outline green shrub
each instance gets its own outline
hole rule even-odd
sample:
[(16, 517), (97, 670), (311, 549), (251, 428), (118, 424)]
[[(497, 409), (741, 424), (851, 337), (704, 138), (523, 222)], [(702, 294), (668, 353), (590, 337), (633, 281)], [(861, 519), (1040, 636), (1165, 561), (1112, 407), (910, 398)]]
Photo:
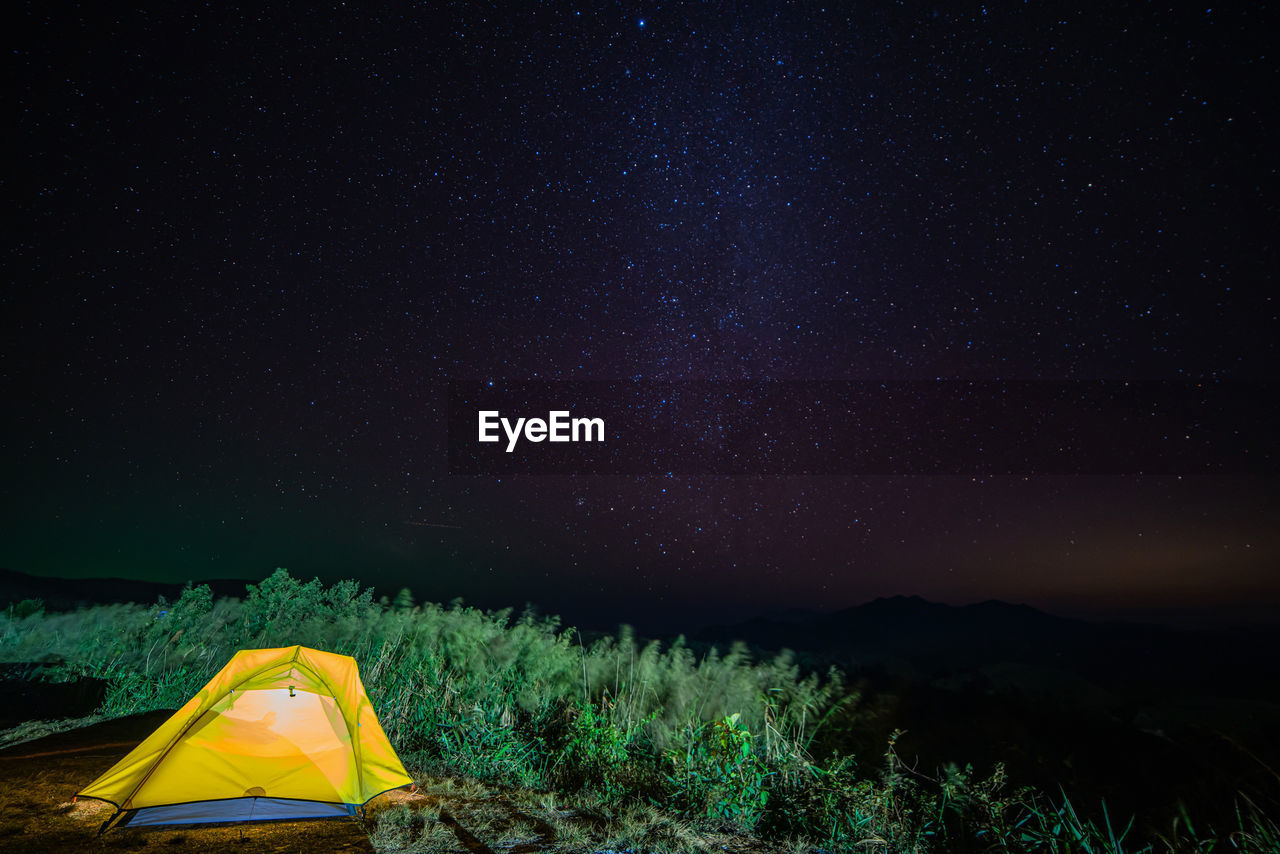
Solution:
[(769, 800), (767, 784), (772, 772), (756, 748), (753, 734), (739, 722), (739, 715), (735, 713), (715, 721), (689, 729), (684, 750), (670, 750), (667, 755), (673, 767), (669, 780), (686, 812), (701, 815), (727, 825), (749, 830), (758, 822)]
[(568, 708), (566, 715), (569, 719), (556, 760), (556, 781), (562, 786), (591, 788), (610, 800), (619, 800), (629, 790), (635, 790), (649, 782), (644, 771), (644, 749), (640, 742), (644, 728), (651, 723), (656, 713), (635, 721), (625, 721), (610, 713), (613, 709), (606, 700), (601, 709), (591, 702), (579, 701)]
[(10, 610), (11, 616), (15, 619), (20, 619), (44, 613), (44, 603), (42, 599), (38, 598), (29, 598), (10, 605)]

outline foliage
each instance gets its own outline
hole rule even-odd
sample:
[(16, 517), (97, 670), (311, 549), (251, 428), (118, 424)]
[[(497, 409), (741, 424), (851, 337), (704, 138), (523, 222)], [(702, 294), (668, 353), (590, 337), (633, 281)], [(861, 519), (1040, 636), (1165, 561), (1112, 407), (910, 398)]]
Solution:
[(562, 769), (569, 769), (558, 778), (562, 785), (573, 783), (598, 790), (608, 799), (615, 800), (623, 795), (629, 781), (627, 772), (634, 768), (641, 726), (624, 726), (609, 716), (607, 705), (603, 710), (591, 703), (582, 701), (571, 707), (571, 719), (558, 758), (558, 763)]
[(44, 613), (44, 603), (42, 599), (38, 598), (28, 598), (15, 603), (11, 603), (10, 608), (11, 617), (15, 619), (20, 619), (39, 614)]
[(670, 750), (667, 755), (674, 768), (668, 780), (678, 793), (688, 812), (749, 830), (757, 823), (768, 802), (767, 782), (772, 772), (755, 746), (753, 734), (740, 723), (740, 714), (735, 714), (692, 728), (687, 732), (684, 750)]

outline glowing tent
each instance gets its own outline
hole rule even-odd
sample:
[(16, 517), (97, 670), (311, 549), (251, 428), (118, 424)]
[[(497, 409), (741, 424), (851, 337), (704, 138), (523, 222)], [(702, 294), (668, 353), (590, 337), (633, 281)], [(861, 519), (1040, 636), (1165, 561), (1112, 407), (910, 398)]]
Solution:
[(118, 808), (104, 827), (314, 818), (350, 815), (378, 794), (412, 783), (381, 727), (351, 657), (295, 647), (239, 651), (207, 685), (135, 749), (76, 796), (105, 800)]

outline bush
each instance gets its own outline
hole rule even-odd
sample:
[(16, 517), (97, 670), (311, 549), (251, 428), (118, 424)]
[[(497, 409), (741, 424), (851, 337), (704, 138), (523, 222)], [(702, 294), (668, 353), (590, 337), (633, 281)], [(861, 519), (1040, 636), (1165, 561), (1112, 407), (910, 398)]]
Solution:
[(769, 800), (768, 779), (773, 774), (754, 746), (754, 736), (739, 721), (740, 716), (736, 713), (689, 730), (684, 751), (672, 750), (667, 755), (674, 768), (669, 780), (686, 812), (707, 817), (723, 825), (749, 830), (757, 823)]
[(42, 599), (38, 598), (27, 598), (16, 603), (11, 603), (10, 608), (10, 612), (13, 619), (20, 619), (44, 613), (44, 603)]

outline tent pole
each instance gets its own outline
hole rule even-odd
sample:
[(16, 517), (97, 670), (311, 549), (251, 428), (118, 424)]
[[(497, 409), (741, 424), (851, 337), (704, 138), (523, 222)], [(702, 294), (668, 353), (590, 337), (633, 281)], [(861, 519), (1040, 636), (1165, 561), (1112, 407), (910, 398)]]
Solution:
[(122, 814), (123, 810), (118, 807), (115, 813), (114, 813), (106, 820), (101, 825), (97, 835), (102, 836), (111, 826), (116, 819)]

